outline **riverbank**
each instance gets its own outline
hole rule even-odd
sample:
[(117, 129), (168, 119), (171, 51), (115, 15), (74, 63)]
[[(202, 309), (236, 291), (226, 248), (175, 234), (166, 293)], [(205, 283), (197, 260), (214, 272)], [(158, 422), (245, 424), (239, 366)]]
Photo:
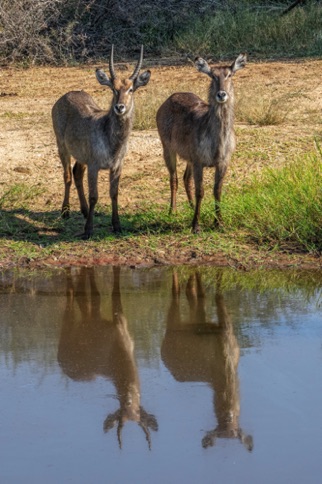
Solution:
[[(186, 203), (182, 179), (184, 164), (179, 165), (178, 215), (169, 217), (168, 210), (170, 193), (167, 169), (164, 164), (161, 146), (155, 126), (155, 113), (158, 107), (169, 94), (178, 90), (195, 92), (205, 99), (207, 95), (208, 77), (200, 75), (190, 64), (186, 66), (165, 66), (152, 68), (151, 82), (144, 90), (136, 92), (136, 121), (130, 140), (120, 185), (119, 205), (123, 234), (117, 237), (112, 233), (110, 223), (109, 177), (107, 172), (101, 172), (99, 178), (99, 201), (94, 222), (94, 237), (89, 241), (78, 240), (77, 235), (83, 231), (84, 221), (79, 211), (76, 191), (73, 186), (71, 197), (71, 218), (65, 222), (60, 216), (63, 192), (62, 168), (58, 156), (51, 124), (51, 107), (60, 95), (72, 89), (85, 89), (103, 107), (108, 107), (111, 93), (97, 84), (94, 73), (95, 67), (7, 69), (0, 70), (0, 267), (26, 266), (116, 264), (136, 266), (149, 266), (155, 264), (203, 264), (226, 265), (242, 269), (257, 267), (293, 267), (314, 268), (321, 267), (321, 258), (317, 250), (304, 251), (294, 244), (255, 243), (246, 231), (232, 231), (227, 224), (219, 231), (212, 231), (212, 197), (213, 169), (205, 170), (205, 199), (202, 205), (201, 235), (190, 234), (191, 213)], [(224, 199), (234, 187), (247, 187), (254, 175), (259, 176), (268, 167), (276, 171), (301, 157), (316, 153), (316, 144), (321, 138), (322, 61), (307, 60), (289, 62), (251, 63), (235, 77), (237, 148), (224, 184)], [(130, 70), (132, 66), (121, 66)]]

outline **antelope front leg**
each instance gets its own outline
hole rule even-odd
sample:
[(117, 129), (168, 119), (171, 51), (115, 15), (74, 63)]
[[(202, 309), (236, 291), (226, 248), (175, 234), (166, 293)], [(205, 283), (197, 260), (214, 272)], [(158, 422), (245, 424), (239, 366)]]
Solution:
[(176, 212), (176, 195), (178, 187), (178, 180), (176, 166), (176, 153), (174, 153), (170, 151), (164, 147), (164, 156), (165, 162), (169, 172), (170, 178), (170, 187), (171, 195), (170, 208), (169, 212), (170, 214), (174, 212)]
[(193, 192), (192, 173), (192, 168), (190, 164), (187, 164), (184, 174), (183, 178), (184, 180), (184, 184), (189, 203), (192, 209), (194, 207), (193, 198)]
[(200, 273), (196, 272), (189, 277), (186, 288), (186, 294), (189, 306), (189, 321), (193, 324), (197, 323), (200, 324), (206, 324), (205, 298), (205, 294), (203, 288)]
[(75, 184), (77, 189), (78, 195), (79, 198), (81, 211), (85, 219), (88, 217), (88, 205), (84, 194), (83, 181), (84, 173), (86, 168), (85, 165), (79, 164), (81, 163), (76, 162), (73, 168), (73, 172)]
[(93, 234), (93, 223), (94, 211), (96, 204), (98, 200), (98, 191), (97, 187), (98, 175), (98, 170), (94, 169), (88, 169), (88, 176), (89, 198), (89, 210), (84, 232), (83, 237), (84, 240), (89, 239)]
[(197, 234), (200, 230), (199, 224), (200, 212), (201, 203), (204, 195), (203, 180), (203, 169), (201, 165), (194, 165), (193, 171), (195, 186), (195, 192), (196, 202), (194, 216), (192, 224), (192, 232)]
[(176, 171), (170, 173), (170, 189), (171, 193), (170, 208), (169, 212), (170, 214), (176, 212), (176, 195), (178, 187), (178, 180), (177, 173)]
[(227, 169), (227, 164), (223, 164), (216, 168), (215, 175), (214, 193), (215, 203), (215, 214), (214, 223), (215, 227), (217, 227), (222, 224), (222, 219), (220, 205), (222, 187), (224, 179)]
[(70, 205), (69, 203), (70, 191), (72, 180), (72, 174), (70, 162), (70, 157), (64, 149), (60, 148), (59, 151), (59, 155), (63, 166), (64, 172), (64, 185), (65, 189), (63, 202), (61, 212), (63, 218), (68, 218), (70, 215)]
[(119, 182), (121, 174), (121, 169), (115, 170), (114, 172), (111, 168), (110, 173), (110, 196), (112, 203), (112, 223), (113, 231), (119, 234), (122, 230), (119, 218), (118, 211), (118, 190)]

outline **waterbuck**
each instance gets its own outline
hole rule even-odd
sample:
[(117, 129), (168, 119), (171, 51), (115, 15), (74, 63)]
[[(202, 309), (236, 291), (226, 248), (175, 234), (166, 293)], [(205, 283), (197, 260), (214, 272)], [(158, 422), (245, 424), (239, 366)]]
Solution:
[(114, 383), (119, 407), (116, 411), (108, 414), (103, 424), (103, 429), (105, 433), (109, 432), (116, 424), (119, 447), (122, 448), (122, 430), (126, 422), (132, 421), (137, 423), (144, 433), (150, 449), (151, 441), (150, 429), (158, 431), (158, 424), (155, 416), (147, 412), (141, 404), (141, 395), (139, 374), (134, 353), (134, 343), (128, 328), (128, 323), (123, 311), (120, 282), (121, 272), (120, 267), (113, 267), (113, 282), (110, 306), (112, 318), (106, 317), (103, 311), (107, 309), (108, 300), (102, 297), (97, 283), (94, 269), (81, 268), (79, 274), (67, 273), (67, 290), (66, 305), (62, 325), (57, 356), (59, 364), (65, 374), (75, 381), (91, 381), (100, 376)]
[[(190, 277), (186, 285), (186, 297), (188, 305), (187, 310), (180, 297), (180, 286), (178, 274), (174, 271), (172, 282), (172, 297), (168, 312), (166, 330), (161, 349), (162, 360), (177, 382), (202, 382), (208, 384), (213, 391), (214, 412), (217, 423), (215, 428), (207, 432), (202, 439), (202, 446), (206, 448), (215, 445), (217, 439), (222, 438), (239, 440), (249, 452), (253, 449), (253, 437), (244, 432), (239, 423), (240, 413), (240, 399), (238, 369), (240, 350), (231, 318), (227, 309), (221, 288), (222, 272), (218, 272), (216, 279), (215, 305), (217, 314), (216, 322), (212, 320), (206, 307), (206, 295), (201, 276), (196, 270)], [(203, 412), (199, 408), (197, 412)]]
[[(72, 181), (71, 164), (71, 156), (77, 161), (72, 169), (79, 198), (81, 211), (86, 220), (83, 238), (88, 239), (93, 235), (93, 221), (94, 209), (98, 199), (98, 173), (100, 169), (110, 169), (110, 195), (112, 202), (112, 224), (114, 232), (121, 232), (121, 227), (118, 212), (118, 189), (123, 161), (127, 148), (127, 143), (133, 123), (134, 105), (133, 97), (134, 91), (140, 87), (147, 85), (151, 75), (150, 71), (140, 72), (143, 60), (143, 46), (141, 46), (140, 57), (132, 75), (126, 79), (119, 79), (115, 74), (113, 57), (114, 49), (112, 44), (109, 62), (110, 78), (100, 69), (96, 69), (96, 77), (99, 83), (109, 87), (113, 92), (113, 99), (109, 111), (102, 110), (95, 102), (90, 95), (83, 91), (71, 91), (61, 97), (54, 105), (52, 111), (53, 126), (56, 137), (59, 154), (64, 170), (65, 193), (62, 208), (62, 217), (68, 217), (70, 210), (69, 201), (70, 189)], [(83, 187), (83, 178), (86, 165), (88, 172), (89, 206), (86, 200)]]
[(196, 201), (192, 229), (193, 233), (198, 233), (201, 201), (204, 195), (203, 180), (203, 167), (215, 167), (214, 195), (215, 199), (215, 227), (221, 223), (220, 203), (223, 180), (232, 154), (235, 148), (235, 138), (233, 125), (234, 119), (234, 96), (232, 76), (246, 65), (246, 55), (240, 54), (230, 66), (220, 66), (210, 67), (206, 61), (200, 57), (196, 58), (195, 63), (197, 70), (206, 74), (212, 79), (209, 87), (208, 104), (196, 95), (188, 92), (179, 92), (172, 95), (160, 106), (156, 117), (159, 134), (162, 143), (164, 157), (170, 176), (171, 199), (170, 212), (176, 211), (176, 194), (178, 186), (178, 180), (176, 167), (177, 155), (184, 159), (187, 163), (184, 175), (184, 183), (189, 203), (193, 208), (193, 178), (194, 180)]

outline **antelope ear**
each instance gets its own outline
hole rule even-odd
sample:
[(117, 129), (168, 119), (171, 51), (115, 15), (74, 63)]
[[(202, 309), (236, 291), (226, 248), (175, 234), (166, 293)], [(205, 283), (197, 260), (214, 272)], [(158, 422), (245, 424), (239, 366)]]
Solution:
[(210, 68), (207, 62), (203, 58), (199, 57), (198, 56), (195, 60), (195, 66), (198, 71), (206, 74), (211, 77), (212, 77), (211, 69)]
[(134, 81), (133, 84), (133, 89), (135, 90), (140, 87), (147, 85), (150, 79), (151, 75), (151, 71), (149, 70), (147, 70), (139, 75)]
[(237, 71), (245, 67), (247, 59), (247, 58), (246, 54), (239, 54), (239, 55), (236, 59), (231, 66), (231, 69), (233, 74)]
[(113, 84), (111, 80), (108, 77), (103, 70), (99, 69), (96, 69), (96, 77), (98, 81), (101, 85), (106, 85), (112, 89), (113, 88)]
[(252, 451), (254, 446), (253, 441), (253, 437), (250, 435), (245, 435), (241, 429), (239, 431), (239, 437), (240, 441), (249, 452), (251, 452)]

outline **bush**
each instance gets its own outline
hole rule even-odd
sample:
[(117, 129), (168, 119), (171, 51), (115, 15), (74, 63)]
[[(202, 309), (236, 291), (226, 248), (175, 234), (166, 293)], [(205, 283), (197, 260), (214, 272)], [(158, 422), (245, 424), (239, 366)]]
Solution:
[(52, 46), (51, 38), (48, 34), (51, 25), (55, 20), (59, 14), (59, 8), (64, 0), (1, 0), (0, 9), (0, 58), (2, 63), (16, 62), (31, 63), (50, 63), (56, 61), (56, 53)]
[(294, 9), (286, 15), (281, 15), (284, 8), (264, 9), (243, 8), (241, 4), (236, 11), (221, 10), (215, 15), (193, 21), (191, 25), (179, 32), (175, 39), (175, 46), (182, 51), (212, 55), (218, 58), (236, 55), (240, 52), (248, 52), (251, 56), (266, 57), (290, 57), (313, 56), (322, 54), (322, 36), (321, 32), (322, 16), (322, 8), (321, 4), (313, 2), (304, 7)]
[(217, 57), (234, 55), (240, 51), (246, 51), (263, 56), (317, 55), (321, 53), (321, 5), (312, 0), (293, 10), (287, 15), (281, 15), (289, 1), (262, 2), (258, 0), (150, 0), (143, 2), (139, 0), (2, 0), (0, 6), (0, 59), (2, 63), (17, 62), (42, 64), (93, 61), (107, 57), (110, 44), (116, 44), (118, 58), (137, 56), (140, 44), (144, 44), (147, 53), (154, 56), (192, 53), (213, 54)]
[(165, 46), (173, 41), (175, 34), (182, 25), (186, 25), (191, 16), (203, 16), (212, 11), (215, 3), (213, 0), (159, 0), (158, 2), (133, 0), (2, 0), (0, 7), (0, 59), (4, 62), (30, 62), (37, 63), (93, 60), (106, 57), (110, 44), (116, 43), (118, 54), (136, 55), (142, 42), (145, 46), (146, 50), (155, 54), (160, 54)]

